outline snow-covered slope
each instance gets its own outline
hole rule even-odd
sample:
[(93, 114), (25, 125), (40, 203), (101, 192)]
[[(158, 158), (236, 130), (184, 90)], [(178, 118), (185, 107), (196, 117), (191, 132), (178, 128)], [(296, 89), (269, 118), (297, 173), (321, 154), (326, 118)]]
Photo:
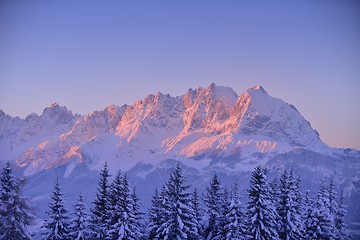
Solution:
[[(176, 161), (181, 161), (186, 168), (190, 182), (201, 189), (215, 171), (219, 173), (225, 183), (233, 181), (235, 176), (240, 182), (247, 183), (249, 172), (259, 165), (266, 165), (275, 173), (287, 166), (304, 177), (307, 188), (316, 190), (318, 183), (327, 178), (334, 177), (347, 194), (350, 206), (360, 199), (360, 151), (330, 148), (322, 142), (317, 131), (313, 129), (308, 121), (292, 105), (271, 96), (260, 86), (253, 87), (238, 96), (231, 88), (218, 86), (212, 84), (206, 88), (189, 89), (183, 96), (174, 97), (160, 93), (152, 94), (130, 106), (126, 105), (119, 107), (112, 105), (101, 111), (96, 111), (86, 116), (74, 115), (64, 107), (55, 103), (45, 109), (41, 116), (32, 113), (25, 119), (8, 116), (0, 110), (0, 162), (10, 161), (17, 165), (20, 172), (30, 178), (30, 194), (41, 200), (47, 193), (52, 183), (43, 179), (57, 175), (65, 181), (66, 191), (75, 195), (79, 191), (88, 191), (92, 194), (95, 187), (84, 190), (83, 185), (95, 186), (98, 172), (106, 160), (113, 174), (118, 169), (128, 172), (143, 198), (148, 199), (155, 186), (161, 185)], [(360, 221), (358, 216), (352, 216), (352, 220)]]

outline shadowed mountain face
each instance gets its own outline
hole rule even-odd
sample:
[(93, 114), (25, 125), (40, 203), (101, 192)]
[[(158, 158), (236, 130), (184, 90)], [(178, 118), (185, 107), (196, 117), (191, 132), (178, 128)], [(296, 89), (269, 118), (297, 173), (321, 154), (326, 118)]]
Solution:
[[(155, 188), (161, 186), (167, 178), (167, 174), (178, 161), (183, 164), (190, 184), (202, 190), (214, 172), (218, 173), (224, 184), (229, 186), (236, 178), (244, 190), (248, 187), (249, 174), (257, 165), (266, 165), (274, 178), (282, 170), (292, 168), (295, 174), (300, 175), (303, 180), (303, 190), (308, 189), (315, 194), (321, 181), (332, 178), (338, 183), (338, 191), (343, 190), (347, 198), (347, 204), (355, 209), (360, 207), (355, 201), (360, 201), (360, 152), (355, 150), (330, 148), (320, 140), (319, 135), (294, 107), (277, 98), (271, 97), (260, 85), (250, 89), (239, 95), (230, 88), (211, 85), (206, 88), (189, 89), (183, 96), (173, 97), (159, 93), (150, 95), (131, 106), (125, 105), (121, 107), (112, 105), (101, 111), (96, 111), (86, 116), (74, 115), (66, 107), (62, 107), (55, 103), (46, 108), (41, 115), (31, 114), (25, 119), (11, 117), (0, 111), (0, 162), (9, 161), (17, 165), (18, 173), (29, 177), (30, 181), (27, 192), (39, 203), (47, 201), (54, 181), (48, 181), (58, 175), (63, 181), (65, 193), (69, 193), (70, 203), (77, 193), (82, 192), (88, 196), (89, 203), (95, 191), (98, 172), (106, 160), (112, 173), (119, 169), (127, 171), (144, 202), (148, 201)], [(349, 215), (349, 221), (360, 221), (358, 214), (354, 213)]]

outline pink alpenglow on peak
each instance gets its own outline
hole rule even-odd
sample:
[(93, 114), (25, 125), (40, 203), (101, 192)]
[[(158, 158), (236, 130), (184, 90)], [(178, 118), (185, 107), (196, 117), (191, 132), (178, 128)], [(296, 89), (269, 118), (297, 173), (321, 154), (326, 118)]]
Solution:
[[(108, 163), (118, 166), (123, 165), (130, 167), (136, 164), (138, 160), (157, 161), (173, 156), (178, 158), (187, 157), (211, 156), (215, 152), (224, 156), (237, 153), (244, 157), (250, 157), (255, 151), (269, 156), (280, 153), (296, 147), (305, 147), (309, 149), (327, 149), (326, 145), (320, 139), (318, 134), (304, 118), (293, 107), (281, 100), (270, 96), (261, 86), (256, 86), (247, 90), (238, 96), (232, 88), (219, 86), (213, 83), (205, 88), (200, 87), (195, 90), (190, 89), (184, 96), (174, 97), (160, 93), (148, 95), (144, 100), (138, 101), (132, 106), (125, 105), (121, 107), (111, 105), (102, 111), (97, 111), (85, 116), (74, 116), (67, 108), (54, 103), (47, 107), (39, 118), (33, 117), (31, 121), (25, 121), (17, 126), (12, 135), (4, 137), (1, 141), (6, 142), (5, 146), (12, 146), (11, 159), (18, 159), (18, 162), (30, 169), (28, 173), (33, 173), (58, 164), (66, 164), (72, 154), (67, 154), (76, 148), (80, 159), (87, 159), (83, 156), (89, 156), (93, 159), (114, 159)], [(25, 142), (20, 146), (13, 143)], [(129, 162), (123, 159), (134, 159)], [(44, 142), (48, 142), (38, 148)]]

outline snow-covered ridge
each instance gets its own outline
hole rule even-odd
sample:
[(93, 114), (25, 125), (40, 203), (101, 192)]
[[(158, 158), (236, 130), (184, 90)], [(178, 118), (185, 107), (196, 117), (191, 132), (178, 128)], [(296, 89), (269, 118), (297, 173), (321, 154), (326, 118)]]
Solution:
[(0, 111), (0, 141), (2, 152), (6, 152), (1, 161), (16, 160), (17, 164), (25, 168), (25, 174), (32, 174), (56, 166), (74, 162), (78, 163), (86, 161), (97, 166), (96, 159), (103, 161), (111, 159), (110, 164), (127, 168), (135, 165), (139, 161), (152, 161), (153, 156), (158, 160), (169, 158), (210, 158), (215, 155), (222, 156), (237, 154), (242, 158), (247, 158), (259, 153), (269, 156), (285, 152), (295, 147), (302, 147), (319, 151), (329, 151), (328, 147), (321, 141), (318, 134), (294, 107), (279, 99), (273, 98), (260, 86), (253, 87), (238, 96), (231, 88), (218, 86), (213, 83), (206, 88), (189, 89), (183, 96), (174, 97), (160, 93), (148, 95), (144, 100), (137, 101), (133, 106), (125, 105), (121, 107), (112, 105), (101, 111), (96, 111), (86, 116), (74, 115), (65, 107), (55, 102), (43, 110), (42, 115), (31, 114), (24, 119), (13, 118)]

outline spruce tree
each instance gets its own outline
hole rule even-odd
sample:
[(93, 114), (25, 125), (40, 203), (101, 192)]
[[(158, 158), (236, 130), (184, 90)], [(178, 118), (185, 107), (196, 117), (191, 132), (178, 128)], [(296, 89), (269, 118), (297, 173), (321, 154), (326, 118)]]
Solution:
[(314, 204), (312, 216), (313, 219), (311, 229), (312, 227), (313, 234), (310, 238), (319, 239), (336, 239), (335, 228), (334, 219), (331, 213), (329, 208), (330, 204), (328, 192), (323, 182), (319, 190), (315, 204)]
[(96, 194), (96, 198), (93, 203), (95, 208), (91, 209), (90, 229), (91, 239), (105, 239), (107, 234), (109, 221), (110, 216), (109, 215), (110, 202), (109, 191), (109, 187), (108, 178), (110, 177), (107, 164), (105, 161), (104, 167), (100, 173), (100, 177), (98, 189), (98, 193)]
[(84, 240), (88, 238), (89, 236), (88, 223), (89, 219), (84, 202), (83, 197), (80, 193), (77, 202), (74, 206), (74, 210), (76, 210), (71, 214), (75, 216), (74, 217), (71, 221), (69, 229), (69, 235), (71, 239), (78, 240)]
[(266, 180), (266, 170), (258, 166), (253, 172), (251, 177), (250, 184), (250, 188), (248, 191), (248, 197), (249, 199), (247, 207), (248, 222), (247, 227), (247, 231), (251, 238), (256, 240), (260, 239), (264, 240), (271, 239), (278, 239), (278, 235), (276, 229), (276, 222), (277, 214), (273, 203), (271, 194), (271, 190)]
[(329, 212), (333, 221), (333, 227), (335, 236), (337, 236), (337, 237), (341, 234), (337, 231), (339, 230), (336, 228), (336, 222), (337, 212), (339, 208), (338, 205), (338, 201), (337, 203), (336, 198), (337, 192), (335, 191), (335, 187), (334, 180), (335, 179), (331, 178), (328, 189), (327, 188), (328, 202)]
[(229, 240), (236, 239), (240, 240), (242, 239), (246, 239), (246, 234), (245, 215), (242, 210), (242, 207), (240, 202), (240, 198), (239, 191), (237, 183), (235, 183), (230, 192), (229, 198), (228, 198), (227, 202), (228, 206), (225, 213), (224, 218), (224, 223), (225, 221), (224, 228), (225, 232), (224, 239)]
[(314, 215), (315, 211), (314, 212), (315, 203), (314, 199), (310, 196), (310, 192), (308, 189), (305, 194), (303, 208), (303, 212), (302, 217), (303, 215), (304, 230), (305, 236), (304, 234), (305, 239), (311, 239), (312, 235), (313, 237), (316, 231), (315, 219)]
[(218, 226), (218, 231), (217, 235), (213, 236), (212, 239), (216, 240), (225, 239), (225, 237), (227, 233), (225, 228), (227, 223), (227, 217), (226, 219), (229, 210), (230, 200), (229, 192), (228, 189), (225, 188), (222, 195), (221, 204), (221, 211), (220, 220)]
[(49, 206), (49, 210), (47, 213), (51, 219), (45, 221), (43, 228), (45, 229), (45, 233), (43, 233), (44, 239), (49, 240), (63, 240), (70, 239), (69, 232), (69, 225), (68, 221), (69, 217), (67, 215), (67, 211), (64, 206), (63, 193), (61, 192), (59, 180), (57, 178), (56, 182)]
[(347, 235), (345, 228), (346, 226), (345, 224), (346, 206), (344, 203), (344, 199), (343, 192), (341, 192), (339, 199), (338, 206), (338, 210), (337, 208), (335, 219), (335, 227), (337, 231), (337, 239), (342, 240), (346, 240), (351, 238)]
[(195, 188), (191, 196), (191, 204), (194, 222), (195, 223), (195, 227), (194, 231), (196, 232), (199, 237), (202, 236), (203, 232), (202, 220), (203, 214), (203, 209), (201, 208), (198, 193), (196, 188)]
[(337, 212), (338, 206), (336, 200), (336, 194), (334, 180), (335, 179), (331, 178), (328, 189), (328, 197), (329, 201), (328, 201), (330, 213), (334, 216), (336, 215), (336, 210)]
[(293, 236), (297, 235), (302, 238), (304, 238), (306, 233), (305, 233), (303, 216), (304, 208), (304, 201), (300, 185), (301, 181), (300, 177), (295, 178), (293, 175), (293, 171), (291, 169), (289, 178), (290, 184), (290, 189), (293, 194), (292, 194), (294, 201), (293, 210), (295, 218), (293, 220), (294, 226), (296, 227), (296, 231), (294, 228), (293, 232)]
[(302, 234), (303, 230), (302, 218), (300, 208), (301, 210), (301, 195), (299, 187), (298, 181), (293, 175), (291, 171), (289, 175), (286, 170), (281, 174), (280, 185), (280, 192), (277, 212), (279, 216), (278, 232), (281, 239), (298, 239), (303, 238)]
[(148, 220), (149, 218), (148, 229), (148, 236), (150, 240), (155, 238), (162, 223), (161, 219), (163, 218), (162, 211), (163, 211), (160, 197), (157, 189), (155, 189), (155, 193), (152, 197), (151, 204), (151, 206), (149, 210), (149, 215)]
[(108, 216), (109, 214), (108, 224), (107, 235), (113, 239), (117, 239), (119, 236), (118, 230), (119, 232), (118, 225), (121, 223), (124, 211), (122, 202), (123, 196), (122, 197), (124, 189), (123, 182), (123, 178), (121, 172), (122, 171), (118, 171), (113, 181), (110, 186), (109, 197), (108, 195), (110, 203), (108, 207)]
[(166, 224), (171, 218), (171, 214), (169, 210), (170, 208), (168, 203), (170, 202), (169, 197), (167, 194), (167, 189), (166, 185), (164, 185), (161, 190), (159, 196), (159, 209), (160, 213), (159, 224), (158, 228), (156, 230), (156, 235), (154, 239), (165, 239), (163, 238), (167, 237), (167, 233), (164, 228), (164, 227)]
[(205, 228), (204, 235), (205, 239), (211, 239), (219, 235), (219, 227), (221, 219), (221, 198), (222, 198), (220, 182), (217, 176), (218, 175), (214, 175), (211, 182), (209, 187), (206, 188), (206, 194), (204, 197), (204, 201), (206, 206), (206, 210), (205, 210), (208, 216), (208, 220), (207, 225)]
[(0, 239), (10, 240), (11, 239), (31, 239), (32, 237), (28, 230), (28, 227), (31, 223), (35, 216), (31, 213), (31, 207), (28, 202), (27, 199), (21, 196), (21, 192), (24, 185), (26, 181), (23, 179), (20, 180), (14, 177), (10, 164), (11, 163), (7, 163), (3, 169), (2, 174), (0, 180)]
[[(110, 212), (111, 213), (110, 224), (108, 234), (113, 239), (138, 239), (141, 235), (141, 231), (138, 218), (140, 213), (138, 211), (139, 209), (138, 202), (134, 203), (134, 200), (138, 201), (137, 197), (132, 194), (130, 188), (127, 176), (125, 174), (122, 178), (120, 170), (116, 177), (112, 186), (112, 194), (111, 196), (113, 207)], [(136, 212), (133, 211), (136, 209)]]
[(135, 239), (140, 239), (145, 236), (145, 228), (143, 223), (142, 222), (142, 218), (143, 213), (140, 210), (140, 204), (138, 196), (137, 196), (135, 188), (133, 188), (133, 190), (131, 194), (132, 204), (132, 214), (130, 220), (130, 228), (132, 232)]
[(160, 232), (164, 235), (164, 239), (194, 239), (197, 235), (194, 230), (196, 226), (192, 218), (191, 205), (191, 200), (190, 193), (186, 191), (190, 186), (185, 186), (186, 180), (181, 170), (180, 164), (177, 164), (175, 171), (171, 174), (169, 179), (166, 185), (166, 197), (165, 208), (167, 212), (167, 221), (162, 224), (160, 228)]

